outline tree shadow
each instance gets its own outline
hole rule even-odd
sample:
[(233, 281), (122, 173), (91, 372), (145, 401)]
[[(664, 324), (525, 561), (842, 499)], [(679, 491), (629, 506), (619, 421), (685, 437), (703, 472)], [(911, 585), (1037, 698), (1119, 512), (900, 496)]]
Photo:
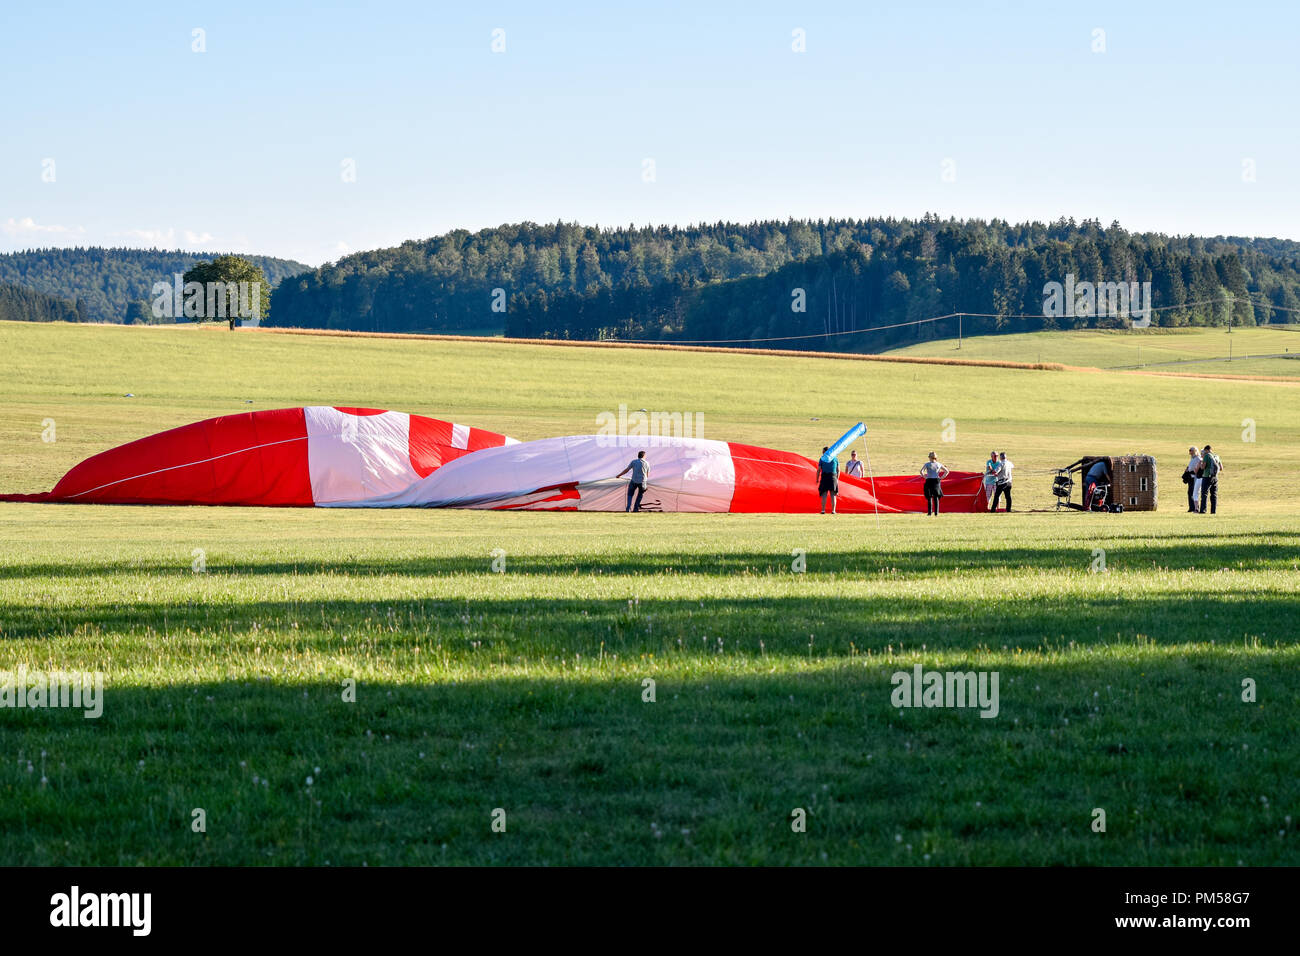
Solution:
[[(1256, 534), (1228, 533), (1177, 540), (1118, 537), (1099, 527), (1076, 545), (1012, 546), (977, 539), (938, 543), (931, 548), (817, 546), (816, 537), (796, 529), (788, 533), (789, 544), (807, 552), (808, 572), (868, 576), (884, 572), (910, 577), (925, 576), (945, 577), (965, 571), (1032, 568), (1088, 570), (1098, 546), (1107, 550), (1107, 566), (1113, 570), (1162, 568), (1171, 570), (1300, 569), (1300, 532), (1266, 532), (1270, 542), (1263, 545)], [(742, 573), (788, 573), (791, 568), (791, 551), (781, 548), (727, 550), (721, 538), (717, 552), (646, 551), (505, 553), (504, 566), (508, 573), (562, 578), (589, 575), (701, 574), (715, 576)], [(207, 556), (207, 573), (237, 576), (344, 574), (354, 577), (396, 575), (426, 577), (484, 574), (490, 571), (494, 557), (488, 548), (481, 554), (399, 556), (365, 553), (332, 559), (294, 561), (253, 556), (245, 559), (213, 549)], [(188, 549), (146, 560), (99, 560), (18, 562), (0, 565), (0, 579), (110, 577), (145, 573), (184, 577), (193, 575)]]
[(532, 656), (565, 652), (650, 653), (677, 651), (767, 653), (780, 655), (841, 654), (926, 646), (930, 649), (1067, 646), (1150, 640), (1160, 643), (1239, 642), (1246, 638), (1293, 643), (1294, 622), (1300, 614), (1300, 592), (1169, 590), (1155, 592), (1113, 590), (1099, 574), (1097, 585), (1082, 593), (1063, 591), (1014, 595), (957, 593), (951, 584), (927, 593), (901, 590), (878, 596), (839, 596), (816, 592), (748, 597), (642, 597), (634, 587), (618, 598), (509, 596), (505, 576), (487, 575), (474, 598), (365, 598), (249, 601), (145, 600), (69, 607), (8, 603), (0, 606), (0, 643), (36, 638), (100, 644), (104, 635), (191, 636), (234, 652), (279, 639), (318, 651), (347, 652), (362, 638), (376, 652), (387, 653), (440, 644), (453, 651)]
[[(99, 720), (70, 711), (0, 710), (0, 853), (11, 864), (750, 864), (1295, 864), (1300, 856), (1281, 816), (1295, 811), (1300, 744), (1284, 714), (1300, 694), (1294, 656), (1236, 650), (1151, 648), (1124, 660), (1098, 655), (1000, 665), (999, 713), (986, 720), (972, 708), (895, 708), (891, 673), (910, 670), (910, 661), (841, 660), (812, 670), (737, 675), (597, 665), (558, 679), (505, 674), (415, 683), (359, 681), (354, 703), (343, 700), (340, 671), (315, 681), (238, 680), (143, 687), (108, 684)], [(921, 658), (927, 667), (989, 667), (988, 660)], [(1240, 679), (1247, 671), (1259, 683), (1259, 704), (1240, 701)], [(1107, 811), (1106, 834), (1091, 831), (1095, 807)], [(806, 833), (790, 828), (794, 809), (807, 811)], [(204, 808), (207, 832), (193, 830), (193, 808)], [(506, 832), (491, 829), (497, 808), (506, 811)], [(644, 678), (656, 679), (652, 702)]]

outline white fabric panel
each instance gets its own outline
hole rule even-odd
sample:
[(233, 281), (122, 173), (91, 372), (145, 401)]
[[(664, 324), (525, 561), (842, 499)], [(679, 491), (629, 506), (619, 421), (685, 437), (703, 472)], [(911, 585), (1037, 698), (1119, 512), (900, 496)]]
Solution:
[[(656, 438), (594, 435), (554, 438), (484, 449), (454, 460), (405, 490), (365, 502), (372, 506), (413, 506), (491, 508), (514, 504), (541, 509), (576, 506), (580, 510), (620, 511), (625, 508), (626, 478), (613, 478), (644, 448), (651, 470), (642, 510), (717, 512), (728, 511), (735, 484), (735, 471), (726, 442), (692, 438)], [(552, 493), (539, 493), (538, 489), (577, 482), (580, 498), (544, 502)]]
[(452, 423), (452, 437), (451, 441), (452, 447), (463, 450), (467, 450), (468, 446), (470, 427)]
[(409, 440), (410, 416), (404, 413), (388, 411), (378, 415), (360, 416), (344, 413), (333, 407), (308, 407), (304, 409), (308, 440), (309, 471), (314, 502), (318, 506), (352, 506), (388, 496), (409, 488), (420, 480), (410, 462)]

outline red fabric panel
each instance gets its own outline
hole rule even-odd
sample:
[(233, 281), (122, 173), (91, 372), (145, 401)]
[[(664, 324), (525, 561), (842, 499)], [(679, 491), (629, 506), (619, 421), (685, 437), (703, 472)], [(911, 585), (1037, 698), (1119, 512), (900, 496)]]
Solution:
[[(735, 486), (729, 510), (733, 513), (805, 513), (820, 511), (820, 502), (817, 492), (817, 477), (815, 464), (809, 458), (789, 452), (728, 442), (735, 472)], [(841, 504), (847, 500), (841, 496)]]
[(470, 452), (491, 447), (499, 447), (505, 444), (506, 435), (471, 427), (467, 428), (466, 449), (453, 448), (453, 423), (411, 414), (409, 434), (409, 454), (412, 467), (421, 478), (426, 477), (439, 467)]
[(506, 436), (486, 430), (470, 427), (467, 441), (468, 451), (475, 451), (490, 447), (499, 447), (505, 444)]
[(80, 463), (65, 475), (51, 493), (51, 500), (89, 503), (180, 504), (284, 506), (312, 506), (305, 423), (302, 408), (244, 413), (211, 419), (163, 432), (109, 450)]
[(510, 510), (515, 509), (536, 510), (573, 511), (578, 510), (576, 506), (567, 507), (549, 506), (550, 502), (573, 500), (580, 500), (581, 496), (576, 482), (564, 483), (535, 490), (534, 495), (547, 490), (555, 490), (556, 494), (543, 498), (530, 500), (524, 503), (514, 503), (495, 506), (492, 510)]
[[(952, 472), (940, 482), (944, 496), (941, 502), (941, 513), (960, 513), (987, 510), (987, 501), (984, 495), (982, 473), (974, 472)], [(888, 504), (893, 511), (923, 513), (927, 510), (923, 493), (924, 480), (919, 474), (912, 476), (877, 476), (874, 480), (876, 494), (882, 505)], [(847, 478), (841, 474), (841, 503), (846, 485), (851, 482), (862, 486), (870, 493), (872, 483), (870, 478)]]
[(409, 441), (409, 456), (412, 467), (421, 478), (425, 478), (443, 464), (462, 454), (460, 450), (451, 448), (452, 434), (452, 423), (410, 414)]
[[(820, 511), (821, 503), (817, 488), (818, 475), (816, 462), (800, 454), (729, 442), (736, 478), (730, 511), (734, 513), (812, 513)], [(875, 496), (872, 495), (873, 479), (850, 477), (840, 473), (837, 511), (843, 513), (890, 513), (909, 512), (924, 513), (923, 480), (920, 476), (879, 476), (874, 479)], [(945, 496), (940, 509), (946, 512), (970, 512), (985, 507), (981, 473), (953, 472), (941, 482)]]
[(387, 411), (383, 409), (379, 409), (333, 406), (336, 410), (343, 413), (361, 417), (373, 416), (383, 414)]

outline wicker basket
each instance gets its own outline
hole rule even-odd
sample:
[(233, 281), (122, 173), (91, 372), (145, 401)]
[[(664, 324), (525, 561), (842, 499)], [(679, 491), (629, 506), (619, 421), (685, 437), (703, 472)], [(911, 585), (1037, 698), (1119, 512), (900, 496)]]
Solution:
[(1122, 505), (1125, 511), (1157, 511), (1157, 473), (1155, 457), (1147, 455), (1127, 455), (1108, 457), (1112, 480), (1110, 499), (1112, 503)]

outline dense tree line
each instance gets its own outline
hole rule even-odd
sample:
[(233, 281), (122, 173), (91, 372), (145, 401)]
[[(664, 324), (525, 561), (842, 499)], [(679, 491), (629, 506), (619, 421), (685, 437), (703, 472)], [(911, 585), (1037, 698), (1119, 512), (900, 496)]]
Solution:
[[(1286, 321), (1281, 308), (1300, 308), (1300, 243), (1278, 239), (1181, 237), (1104, 228), (1096, 221), (1011, 224), (1003, 221), (958, 220), (924, 219), (801, 220), (611, 229), (562, 223), (508, 225), (472, 233), (462, 230), (393, 248), (361, 253), (287, 281), (277, 291), (270, 320), (275, 325), (390, 331), (499, 331), (526, 337), (746, 340), (851, 331), (958, 312), (994, 314), (994, 319), (964, 319), (967, 332), (1106, 324), (1092, 315), (1013, 320), (1012, 315), (1042, 316), (1045, 282), (1064, 282), (1067, 274), (1092, 282), (1151, 281), (1151, 305), (1180, 307), (1153, 314), (1155, 325), (1223, 324)], [(923, 336), (950, 335), (956, 330), (937, 322), (868, 336), (836, 336), (824, 348), (874, 348)], [(794, 306), (800, 288), (802, 312)]]
[(407, 242), (398, 247), (355, 254), (284, 284), (277, 292), (270, 322), (277, 325), (391, 331), (502, 330), (507, 315), (491, 308), (499, 288), (510, 303), (518, 296), (546, 292), (585, 293), (619, 285), (646, 286), (684, 278), (714, 281), (765, 273), (786, 263), (821, 253), (824, 248), (849, 242), (853, 233), (847, 224), (794, 222), (741, 225), (723, 223), (686, 228), (662, 227), (612, 229), (563, 223), (507, 225), (472, 233), (461, 229), (429, 240)]
[[(174, 273), (184, 273), (213, 256), (198, 253), (152, 249), (77, 248), (37, 249), (0, 255), (0, 282), (19, 286), (74, 301), (82, 321), (109, 322), (155, 322), (149, 307), (153, 285), (158, 282), (172, 282)], [(286, 277), (308, 271), (309, 267), (298, 262), (261, 256), (245, 256), (262, 269), (272, 288)]]
[[(508, 314), (508, 335), (592, 339), (639, 338), (672, 341), (726, 341), (782, 347), (875, 350), (920, 339), (956, 335), (957, 319), (933, 323), (919, 321), (953, 313), (988, 313), (988, 317), (964, 316), (961, 323), (964, 334), (1121, 325), (1122, 320), (1095, 314), (1044, 316), (1045, 286), (1073, 275), (1078, 282), (1150, 282), (1151, 323), (1156, 326), (1243, 325), (1290, 320), (1288, 309), (1300, 309), (1300, 277), (1295, 244), (1275, 239), (1267, 253), (1254, 240), (1206, 239), (1128, 233), (1116, 225), (1104, 230), (1095, 222), (1010, 227), (1000, 223), (938, 221), (930, 218), (890, 230), (874, 230), (869, 242), (853, 242), (830, 253), (789, 264), (765, 275), (718, 282), (679, 282), (646, 288), (622, 285), (576, 293), (523, 296)], [(868, 334), (841, 334), (883, 326), (895, 327)]]
[(0, 321), (35, 321), (39, 322), (62, 321), (72, 322), (84, 321), (84, 314), (79, 314), (77, 303), (17, 286), (0, 283)]

